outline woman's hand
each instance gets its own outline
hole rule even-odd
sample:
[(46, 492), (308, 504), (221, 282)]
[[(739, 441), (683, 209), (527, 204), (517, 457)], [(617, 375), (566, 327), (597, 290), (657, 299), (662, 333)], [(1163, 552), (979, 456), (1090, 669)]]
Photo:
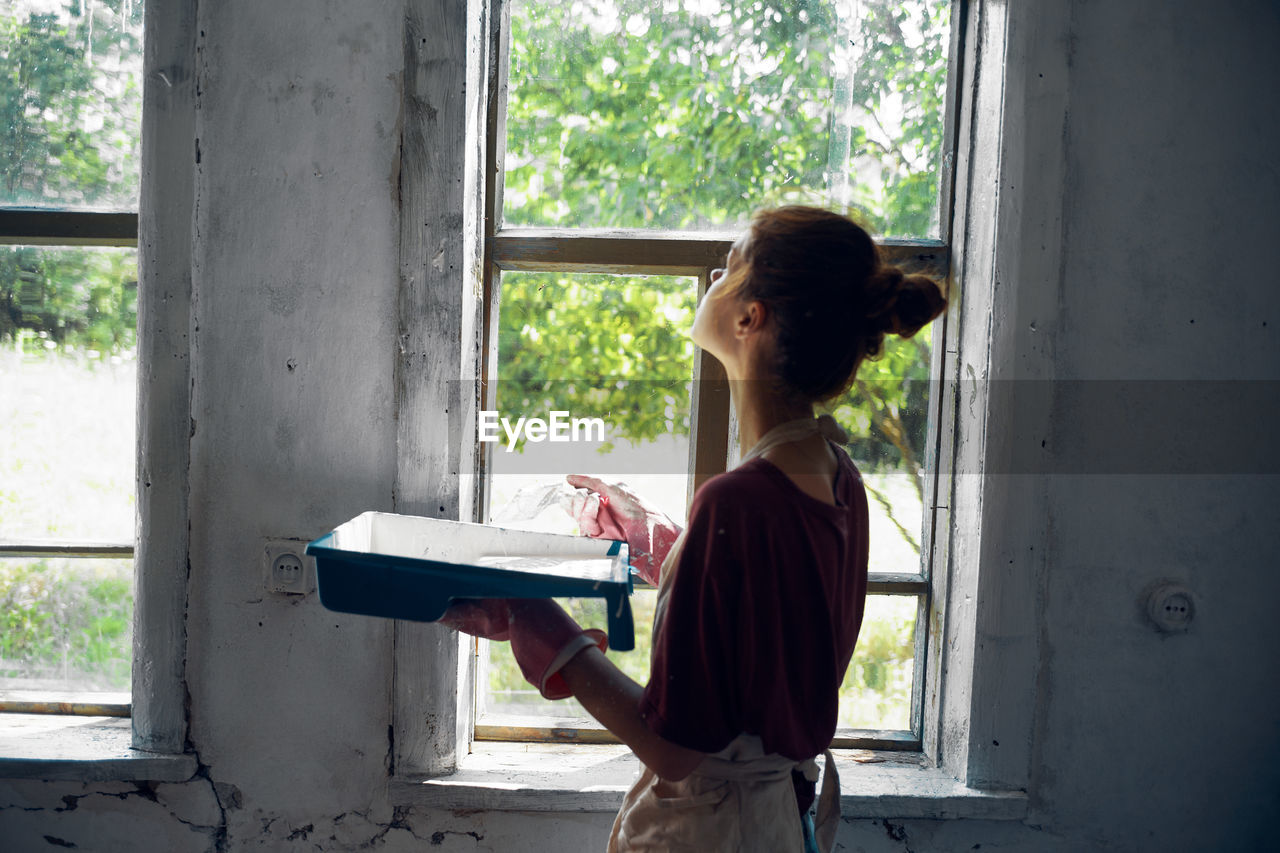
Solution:
[(607, 650), (607, 638), (601, 630), (583, 630), (555, 601), (540, 599), (460, 599), (451, 604), (439, 622), (457, 630), (493, 640), (511, 640), (512, 652), (525, 678), (550, 700), (574, 696), (600, 722), (631, 748), (638, 757), (661, 777), (675, 782), (687, 776), (700, 762), (704, 755), (666, 740), (649, 729), (639, 711), (642, 689), (602, 654)]
[(583, 649), (594, 647), (605, 653), (608, 648), (607, 633), (597, 629), (582, 629), (556, 602), (546, 599), (458, 599), (450, 605), (438, 622), (453, 629), (475, 636), (495, 641), (510, 640), (513, 655), (525, 678), (547, 699), (563, 699), (572, 694), (559, 671)]
[(510, 639), (510, 608), (506, 599), (455, 599), (437, 622), (457, 631), (485, 639), (504, 641)]
[(627, 542), (630, 562), (644, 581), (654, 586), (658, 586), (661, 565), (681, 532), (681, 528), (663, 513), (650, 505), (624, 485), (607, 483), (597, 478), (584, 475), (570, 475), (565, 479), (573, 487), (594, 493), (584, 500), (575, 500), (570, 511), (584, 535), (594, 538), (608, 538)]

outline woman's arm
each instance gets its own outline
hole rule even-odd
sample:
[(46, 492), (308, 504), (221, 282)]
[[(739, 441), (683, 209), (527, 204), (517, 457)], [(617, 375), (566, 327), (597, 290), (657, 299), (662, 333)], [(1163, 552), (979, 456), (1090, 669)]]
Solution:
[(597, 648), (591, 647), (574, 656), (560, 671), (573, 694), (594, 718), (632, 749), (641, 762), (666, 781), (678, 781), (688, 776), (704, 758), (706, 754), (677, 745), (653, 732), (642, 717), (639, 710), (643, 688), (620, 670)]

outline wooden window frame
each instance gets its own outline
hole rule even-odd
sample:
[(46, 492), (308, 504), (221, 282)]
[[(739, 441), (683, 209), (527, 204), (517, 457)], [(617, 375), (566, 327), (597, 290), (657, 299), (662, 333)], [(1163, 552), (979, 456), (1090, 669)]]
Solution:
[(16, 206), (0, 209), (0, 245), (129, 246), (138, 249), (137, 380), (136, 508), (139, 522), (133, 543), (18, 543), (4, 556), (16, 556), (21, 549), (65, 546), (82, 556), (133, 556), (135, 585), (132, 684), (128, 708), (134, 749), (162, 755), (182, 755), (187, 742), (186, 635), (184, 624), (188, 574), (190, 431), (173, 426), (188, 419), (191, 409), (191, 319), (196, 172), (189, 157), (197, 135), (197, 6), (192, 0), (148, 6), (144, 21), (139, 205), (137, 211), (50, 210)]
[[(137, 248), (138, 213), (129, 212), (111, 212), (5, 207), (0, 209), (0, 245), (70, 248), (83, 247), (106, 247)], [(115, 543), (78, 540), (22, 538), (0, 541), (0, 559), (60, 557), (67, 558), (135, 558), (134, 542)], [(0, 713), (43, 713), (130, 717), (132, 703), (85, 701), (80, 694), (60, 691), (41, 691), (38, 698), (0, 698)]]
[[(697, 276), (699, 301), (707, 289), (712, 270), (722, 265), (733, 239), (725, 234), (623, 229), (501, 227), (510, 23), (509, 0), (491, 0), (485, 20), (486, 91), (481, 265), (482, 331), (477, 408), (494, 409), (497, 326), (501, 273), (538, 271)], [(867, 594), (915, 596), (918, 601), (910, 731), (839, 730), (832, 747), (916, 751), (924, 750), (926, 725), (937, 717), (943, 617), (946, 610), (946, 582), (947, 548), (948, 495), (952, 492), (949, 470), (954, 448), (955, 371), (946, 369), (956, 355), (951, 326), (953, 311), (938, 319), (931, 354), (931, 377), (950, 377), (930, 402), (925, 460), (926, 490), (920, 569), (917, 573), (870, 573)], [(939, 183), (940, 239), (878, 239), (883, 258), (905, 270), (923, 273), (945, 283), (950, 280), (955, 198), (955, 168), (968, 1), (952, 0), (944, 137), (947, 147)], [(725, 470), (737, 449), (731, 446), (732, 416), (723, 367), (700, 348), (695, 353), (690, 425), (689, 496), (708, 478)], [(476, 718), (476, 697), (460, 697), (460, 719), (469, 719), (472, 740), (584, 743), (618, 743), (609, 731), (555, 725), (488, 725)], [(472, 520), (482, 521), (488, 500), (490, 446), (477, 449)], [(479, 690), (476, 663), (479, 641), (470, 641), (471, 654), (461, 664), (460, 690)]]

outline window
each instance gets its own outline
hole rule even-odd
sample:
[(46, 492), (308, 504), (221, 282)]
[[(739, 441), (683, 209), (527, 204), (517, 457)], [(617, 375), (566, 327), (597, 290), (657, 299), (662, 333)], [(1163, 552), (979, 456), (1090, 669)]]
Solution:
[(0, 396), (6, 407), (0, 462), (0, 598), (6, 618), (0, 637), (0, 706), (6, 710), (54, 710), (98, 714), (128, 715), (132, 656), (137, 318), (137, 242), (142, 60), (142, 3), (129, 1), (58, 3), (19, 0), (0, 15), (5, 73), (0, 76), (0, 135), (0, 373)]
[[(604, 450), (526, 443), (521, 447), (483, 446), (478, 519), (547, 524), (537, 491), (572, 469), (621, 478), (680, 519), (695, 487), (727, 466), (734, 455), (728, 398), (719, 365), (686, 342), (696, 301), (754, 207), (794, 201), (850, 210), (877, 234), (887, 255), (898, 264), (946, 278), (949, 269), (951, 107), (952, 5), (942, 0), (923, 2), (791, 2), (769, 7), (718, 0), (590, 3), (514, 0), (492, 16), (490, 69), (484, 249), (485, 340), (481, 408), (510, 417), (543, 417), (555, 410), (604, 420), (612, 429)], [(874, 515), (869, 611), (843, 693), (837, 745), (920, 749), (931, 618), (942, 606), (931, 558), (937, 476), (943, 394), (936, 394), (947, 327), (941, 319), (928, 333), (890, 347), (882, 359), (864, 366), (854, 390), (830, 409), (856, 438), (848, 450), (867, 478)], [(524, 688), (505, 646), (479, 643), (475, 729), (477, 739), (608, 740), (583, 717), (564, 718), (564, 703), (520, 702)], [(637, 594), (637, 651), (617, 656), (618, 663), (643, 682), (651, 594)]]

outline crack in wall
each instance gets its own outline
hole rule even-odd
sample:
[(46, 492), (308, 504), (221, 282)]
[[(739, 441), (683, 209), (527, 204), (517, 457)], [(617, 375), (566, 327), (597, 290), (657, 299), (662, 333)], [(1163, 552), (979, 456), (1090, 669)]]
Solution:
[(902, 824), (896, 824), (891, 822), (887, 819), (883, 819), (881, 822), (890, 840), (897, 842), (902, 842), (904, 853), (914, 853), (908, 842), (906, 827)]
[(474, 831), (464, 832), (449, 830), (437, 831), (432, 834), (430, 841), (432, 846), (440, 846), (448, 835), (468, 836), (474, 839), (478, 843), (484, 839), (484, 835), (478, 833)]
[[(126, 801), (137, 799), (152, 803), (167, 813), (168, 817), (194, 831), (206, 834), (217, 853), (223, 853), (226, 849), (226, 812), (214, 786), (210, 783), (220, 811), (219, 823), (208, 824), (186, 819), (179, 815), (158, 789), (157, 783), (146, 781), (131, 782), (133, 788), (124, 790), (89, 790), (79, 794), (65, 794), (60, 797), (61, 805), (56, 807), (40, 806), (0, 806), (0, 813), (15, 811), (38, 814), (65, 814), (80, 810), (81, 806), (88, 803), (90, 808), (94, 799)], [(79, 849), (80, 845), (69, 838), (41, 833), (41, 837), (50, 845), (70, 849)], [(197, 774), (181, 785), (199, 784), (198, 780), (207, 768), (200, 764)], [(208, 776), (205, 772), (202, 777), (208, 782)]]
[[(213, 830), (211, 840), (214, 846), (215, 853), (225, 853), (228, 849), (229, 838), (227, 812), (227, 808), (219, 791), (219, 785), (212, 780), (208, 765), (202, 762), (197, 751), (191, 748), (191, 753), (195, 756), (197, 763), (197, 769), (195, 774), (187, 784), (191, 784), (197, 779), (204, 779), (209, 785), (219, 812), (219, 824), (209, 828)], [(232, 800), (238, 803), (240, 799), (239, 790), (232, 786), (225, 786), (224, 791), (229, 787), (233, 793)]]
[[(394, 807), (391, 821), (365, 843), (361, 845), (360, 849), (370, 849), (382, 841), (391, 830), (396, 829), (408, 832), (416, 841), (425, 842), (429, 840), (417, 834), (409, 823), (407, 819), (411, 813), (411, 808), (407, 806)], [(438, 844), (433, 837), (429, 843)]]

